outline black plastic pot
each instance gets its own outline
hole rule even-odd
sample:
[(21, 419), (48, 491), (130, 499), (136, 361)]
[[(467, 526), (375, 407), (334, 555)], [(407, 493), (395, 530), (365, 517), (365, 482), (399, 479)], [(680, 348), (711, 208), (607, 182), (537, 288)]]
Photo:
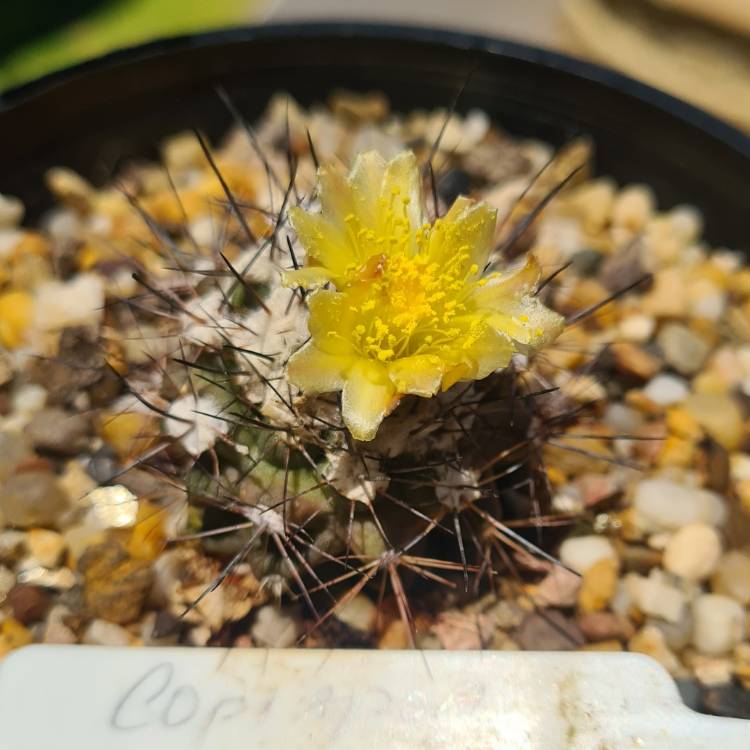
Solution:
[(655, 189), (663, 206), (686, 202), (700, 206), (707, 219), (707, 237), (714, 243), (750, 250), (750, 138), (689, 105), (611, 71), (561, 55), (513, 43), (459, 33), (414, 28), (353, 24), (300, 24), (240, 29), (173, 39), (118, 52), (8, 92), (0, 100), (0, 191), (21, 196), (34, 216), (47, 205), (49, 199), (42, 186), (42, 171), (56, 163), (70, 166), (103, 183), (121, 161), (152, 154), (161, 137), (187, 127), (199, 127), (217, 136), (231, 121), (214, 90), (222, 85), (249, 120), (261, 112), (272, 92), (286, 90), (303, 103), (324, 99), (333, 88), (386, 91), (396, 109), (449, 105), (471, 71), (471, 79), (459, 102), (459, 110), (480, 106), (513, 133), (544, 138), (558, 145), (577, 133), (591, 134), (597, 146), (597, 171), (623, 181), (647, 182)]

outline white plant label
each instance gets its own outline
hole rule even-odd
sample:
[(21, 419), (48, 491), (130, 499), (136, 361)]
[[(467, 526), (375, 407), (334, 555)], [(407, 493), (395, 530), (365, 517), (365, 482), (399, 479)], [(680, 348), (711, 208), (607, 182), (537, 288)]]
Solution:
[(721, 744), (722, 750), (741, 750), (750, 747), (750, 723), (697, 715), (683, 706), (669, 677), (656, 663), (633, 654), (571, 654), (504, 652), (373, 652), (358, 651), (179, 649), (123, 649), (40, 646), (20, 650), (0, 664), (0, 737), (3, 750), (193, 750), (577, 750), (634, 748), (696, 750)]

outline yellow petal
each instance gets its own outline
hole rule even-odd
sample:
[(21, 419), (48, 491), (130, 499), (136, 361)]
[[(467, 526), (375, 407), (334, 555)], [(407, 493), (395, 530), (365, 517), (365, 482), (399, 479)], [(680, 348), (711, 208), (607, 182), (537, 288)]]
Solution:
[(309, 312), (308, 329), (312, 338), (320, 349), (331, 354), (343, 354), (350, 353), (353, 348), (350, 337), (353, 329), (352, 318), (354, 314), (349, 304), (349, 298), (344, 294), (328, 290), (317, 290), (308, 299), (308, 306)]
[(464, 380), (479, 380), (498, 370), (505, 368), (510, 362), (514, 349), (512, 341), (506, 336), (487, 325), (483, 325), (479, 332), (467, 337), (466, 342), (460, 349), (455, 352), (459, 357), (446, 372), (441, 386), (445, 391), (457, 382)]
[(385, 368), (371, 360), (359, 359), (348, 373), (342, 396), (342, 415), (346, 425), (356, 440), (368, 441), (374, 438), (381, 422), (398, 402), (398, 397)]
[(392, 195), (397, 194), (402, 199), (408, 199), (407, 210), (406, 212), (412, 228), (420, 227), (424, 220), (422, 205), (421, 177), (414, 153), (410, 151), (405, 151), (400, 153), (387, 163), (383, 177), (380, 194), (383, 201), (389, 201)]
[(288, 380), (306, 393), (316, 394), (339, 390), (343, 387), (346, 370), (352, 365), (352, 358), (344, 356), (330, 354), (319, 349), (312, 342), (308, 342), (290, 358), (287, 367)]
[(471, 364), (467, 362), (460, 362), (451, 366), (444, 375), (441, 387), (443, 391), (447, 390), (459, 381), (473, 378), (473, 368)]
[(481, 379), (496, 371), (508, 366), (514, 351), (513, 345), (508, 337), (487, 326), (484, 331), (468, 351), (474, 361), (476, 369), (473, 378)]
[(357, 207), (357, 214), (364, 227), (374, 228), (377, 221), (378, 204), (386, 163), (382, 156), (376, 150), (357, 155), (350, 177), (352, 188), (352, 195)]
[(432, 397), (439, 389), (445, 368), (439, 357), (432, 355), (417, 355), (398, 359), (388, 364), (388, 374), (397, 391), (403, 394), (413, 394), (425, 397)]
[(447, 230), (443, 246), (438, 252), (442, 258), (468, 248), (469, 256), (467, 265), (477, 265), (476, 276), (481, 275), (493, 246), (497, 214), (497, 210), (485, 203), (476, 203), (461, 195), (441, 221)]
[(329, 221), (320, 214), (312, 214), (307, 212), (299, 207), (292, 207), (289, 212), (290, 221), (309, 257), (330, 271), (333, 276), (343, 276), (349, 266), (357, 263), (357, 256), (349, 237), (344, 233), (343, 229)]
[(535, 256), (528, 256), (527, 260), (523, 263), (499, 273), (495, 278), (490, 277), (488, 282), (474, 291), (472, 298), (478, 307), (501, 311), (505, 311), (514, 300), (526, 295), (530, 295), (535, 292), (541, 277), (541, 268)]
[(345, 227), (345, 220), (347, 216), (354, 212), (353, 195), (351, 185), (341, 165), (335, 163), (320, 167), (318, 171), (318, 196), (322, 209), (322, 213), (328, 221), (342, 228)]
[(331, 281), (332, 277), (330, 271), (320, 266), (307, 266), (303, 268), (287, 271), (282, 274), (282, 285), (286, 287), (301, 287), (304, 289), (314, 289), (323, 286)]
[(560, 333), (564, 326), (564, 318), (544, 305), (534, 297), (524, 297), (504, 306), (503, 312), (495, 313), (488, 318), (488, 323), (496, 330), (507, 335), (519, 343), (530, 348), (537, 349), (554, 340)]
[(450, 222), (454, 221), (465, 211), (475, 203), (470, 197), (459, 195), (443, 217), (446, 222)]

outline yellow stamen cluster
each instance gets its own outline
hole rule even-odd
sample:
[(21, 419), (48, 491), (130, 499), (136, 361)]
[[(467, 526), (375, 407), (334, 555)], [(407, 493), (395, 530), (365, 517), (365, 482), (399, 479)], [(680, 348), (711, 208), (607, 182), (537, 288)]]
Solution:
[(349, 178), (329, 167), (320, 171), (320, 215), (294, 209), (291, 219), (308, 254), (308, 266), (287, 276), (287, 283), (311, 286), (329, 284), (334, 288), (318, 290), (309, 298), (311, 339), (289, 362), (289, 379), (307, 392), (342, 390), (342, 415), (355, 439), (371, 440), (382, 420), (405, 393), (428, 397), (460, 380), (481, 378), (507, 365), (514, 351), (534, 349), (558, 333), (562, 320), (538, 302), (532, 293), (540, 275), (533, 259), (507, 273), (483, 275), (492, 245), (496, 216), (489, 206), (460, 197), (445, 216), (430, 224), (424, 221), (419, 173), (413, 154), (407, 152), (386, 163), (375, 153), (360, 155)]

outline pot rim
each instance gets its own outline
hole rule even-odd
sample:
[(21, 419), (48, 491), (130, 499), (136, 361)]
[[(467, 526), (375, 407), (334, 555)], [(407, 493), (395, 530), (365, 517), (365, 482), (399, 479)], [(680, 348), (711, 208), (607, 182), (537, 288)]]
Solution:
[(677, 118), (737, 151), (742, 158), (750, 159), (750, 136), (717, 117), (677, 97), (602, 65), (582, 60), (569, 55), (502, 38), (446, 29), (411, 25), (367, 22), (308, 22), (304, 21), (234, 27), (193, 34), (159, 38), (148, 42), (118, 49), (53, 72), (0, 93), (0, 115), (73, 80), (83, 78), (89, 74), (189, 50), (257, 41), (286, 40), (302, 37), (331, 37), (345, 39), (392, 40), (440, 46), (525, 62), (580, 77), (635, 99)]

